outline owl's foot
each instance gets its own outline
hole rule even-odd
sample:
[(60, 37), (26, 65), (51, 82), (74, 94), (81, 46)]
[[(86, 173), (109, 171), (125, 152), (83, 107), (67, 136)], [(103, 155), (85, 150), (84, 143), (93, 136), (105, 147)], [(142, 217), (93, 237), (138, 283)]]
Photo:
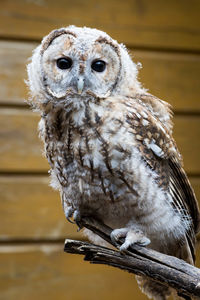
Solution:
[(65, 211), (65, 214), (66, 218), (70, 223), (75, 224), (78, 226), (78, 231), (83, 227), (80, 224), (81, 219), (81, 215), (79, 210), (75, 210), (73, 207), (69, 206)]
[(113, 242), (113, 243), (118, 245), (119, 240), (122, 238), (126, 239), (125, 240), (123, 244), (119, 247), (119, 250), (123, 252), (124, 251), (128, 249), (130, 245), (137, 244), (141, 246), (148, 246), (146, 245), (150, 244), (150, 239), (147, 238), (141, 230), (128, 228), (119, 228), (121, 229), (116, 229), (111, 232), (111, 239)]
[(76, 223), (72, 220), (71, 219), (73, 216), (74, 210), (71, 206), (69, 207), (65, 210), (65, 214), (66, 218), (70, 223), (74, 224)]

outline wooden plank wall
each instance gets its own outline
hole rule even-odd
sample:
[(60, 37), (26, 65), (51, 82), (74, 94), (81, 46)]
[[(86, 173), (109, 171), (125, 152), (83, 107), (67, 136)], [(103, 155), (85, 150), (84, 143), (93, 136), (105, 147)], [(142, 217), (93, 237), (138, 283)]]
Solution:
[[(128, 46), (135, 61), (144, 64), (139, 77), (144, 85), (150, 92), (172, 104), (175, 111), (175, 125), (174, 134), (184, 158), (185, 166), (197, 195), (200, 200), (200, 102), (199, 98), (200, 92), (199, 78), (200, 72), (200, 2), (196, 0), (169, 1), (163, 0), (108, 0), (97, 1), (93, 0), (77, 0), (21, 0), (15, 1), (7, 0), (0, 3), (0, 159), (0, 300), (29, 299), (47, 300), (64, 299), (74, 300), (107, 299), (147, 299), (138, 290), (133, 276), (127, 273), (102, 266), (90, 265), (79, 257), (64, 254), (62, 250), (64, 238), (82, 238), (74, 226), (66, 222), (60, 204), (59, 195), (48, 186), (48, 164), (42, 156), (42, 147), (37, 135), (37, 124), (39, 117), (30, 111), (24, 100), (28, 97), (24, 81), (26, 74), (25, 66), (33, 49), (50, 30), (72, 24), (79, 26), (85, 25), (101, 29)], [(200, 267), (200, 257), (197, 263)]]

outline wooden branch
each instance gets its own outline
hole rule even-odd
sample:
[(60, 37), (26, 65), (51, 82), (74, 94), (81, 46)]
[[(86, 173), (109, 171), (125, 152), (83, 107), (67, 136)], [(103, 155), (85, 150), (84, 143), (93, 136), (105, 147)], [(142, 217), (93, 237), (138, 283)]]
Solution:
[[(84, 259), (96, 264), (104, 264), (119, 268), (138, 275), (143, 275), (163, 284), (171, 287), (177, 290), (178, 294), (186, 299), (191, 299), (187, 296), (195, 296), (200, 299), (200, 269), (197, 268), (175, 257), (163, 254), (148, 248), (142, 247), (138, 245), (134, 245), (124, 252), (122, 254), (118, 251), (81, 241), (77, 241), (66, 239), (64, 251), (69, 253), (86, 255)], [(111, 228), (100, 222), (92, 218), (84, 217), (81, 221), (80, 225), (89, 229), (101, 237), (109, 243), (116, 247), (110, 239)], [(123, 243), (123, 239), (118, 244), (120, 245)]]

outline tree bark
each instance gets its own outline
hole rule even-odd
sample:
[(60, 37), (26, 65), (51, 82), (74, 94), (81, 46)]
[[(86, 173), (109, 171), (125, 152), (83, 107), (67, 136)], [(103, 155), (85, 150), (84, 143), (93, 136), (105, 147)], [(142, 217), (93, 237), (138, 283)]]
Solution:
[[(160, 253), (149, 248), (142, 247), (138, 245), (134, 245), (124, 252), (122, 253), (115, 250), (81, 241), (77, 241), (66, 239), (65, 244), (64, 251), (69, 253), (85, 255), (85, 260), (97, 264), (104, 264), (122, 269), (135, 274), (145, 276), (151, 279), (173, 288), (177, 290), (179, 296), (181, 296), (186, 299), (190, 299), (190, 297), (195, 297), (200, 300), (200, 269), (193, 266), (178, 258)], [(115, 247), (120, 246), (123, 242), (122, 238), (117, 245), (112, 242), (110, 235), (112, 229), (95, 219), (87, 217), (84, 217), (79, 224), (80, 227), (86, 227)]]

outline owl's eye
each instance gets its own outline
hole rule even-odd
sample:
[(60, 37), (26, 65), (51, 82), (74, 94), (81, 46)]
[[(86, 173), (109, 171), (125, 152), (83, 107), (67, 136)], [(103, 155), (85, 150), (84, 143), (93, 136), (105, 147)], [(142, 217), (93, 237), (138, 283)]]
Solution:
[(94, 62), (93, 60), (91, 67), (94, 71), (98, 72), (102, 72), (104, 71), (106, 67), (106, 63), (102, 60), (95, 60)]
[(72, 64), (72, 62), (71, 58), (66, 58), (62, 57), (64, 58), (60, 58), (56, 61), (57, 65), (58, 68), (64, 70), (64, 69), (68, 69), (71, 68)]

